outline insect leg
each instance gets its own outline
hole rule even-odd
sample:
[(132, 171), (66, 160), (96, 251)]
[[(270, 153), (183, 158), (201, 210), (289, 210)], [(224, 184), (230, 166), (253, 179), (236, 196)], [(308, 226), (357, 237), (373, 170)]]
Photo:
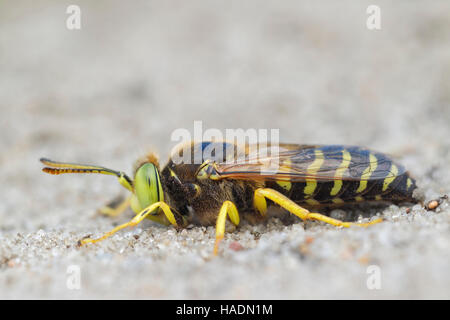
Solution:
[(133, 219), (128, 222), (118, 226), (106, 233), (101, 237), (97, 239), (91, 239), (87, 238), (79, 241), (79, 245), (83, 245), (89, 243), (95, 243), (103, 240), (111, 236), (121, 229), (138, 225), (141, 222), (150, 214), (158, 208), (162, 209), (168, 221), (174, 226), (178, 226), (176, 219), (173, 213), (170, 208), (166, 203), (162, 202), (156, 202), (143, 210), (136, 215)]
[(226, 221), (227, 215), (233, 224), (238, 225), (240, 221), (238, 212), (236, 207), (233, 202), (227, 200), (223, 202), (223, 203), (216, 221), (216, 237), (214, 249), (213, 254), (216, 255), (218, 254), (218, 247), (220, 242), (224, 237)]
[(98, 213), (112, 217), (116, 217), (123, 213), (124, 212), (129, 208), (131, 201), (131, 196), (127, 197), (128, 198), (123, 199), (123, 197), (119, 197), (110, 202), (110, 203), (99, 209), (98, 208)]
[(269, 188), (260, 188), (255, 191), (254, 198), (254, 202), (255, 208), (259, 211), (267, 207), (266, 198), (271, 200), (282, 207), (303, 220), (307, 220), (309, 219), (321, 221), (336, 226), (348, 227), (355, 226), (367, 227), (367, 226), (381, 222), (383, 220), (379, 218), (367, 223), (362, 223), (344, 222), (340, 220), (334, 219), (319, 213), (315, 213), (311, 212), (304, 208), (300, 206), (287, 197), (283, 195), (277, 191)]

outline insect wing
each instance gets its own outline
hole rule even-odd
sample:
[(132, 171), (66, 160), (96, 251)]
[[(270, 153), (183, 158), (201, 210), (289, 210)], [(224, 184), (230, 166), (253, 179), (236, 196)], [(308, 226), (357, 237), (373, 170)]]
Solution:
[(326, 146), (308, 145), (280, 144), (278, 149), (273, 147), (267, 147), (259, 148), (251, 146), (239, 154), (235, 161), (218, 163), (216, 167), (217, 172), (221, 178), (253, 180), (268, 180), (301, 182), (311, 179), (321, 181), (344, 180), (356, 181), (384, 179), (388, 177), (395, 177), (405, 173), (404, 167), (395, 164), (384, 154), (360, 147), (348, 146)]

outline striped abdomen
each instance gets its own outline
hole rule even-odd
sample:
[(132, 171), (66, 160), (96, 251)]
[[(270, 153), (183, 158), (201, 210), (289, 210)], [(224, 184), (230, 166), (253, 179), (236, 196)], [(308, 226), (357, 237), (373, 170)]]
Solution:
[[(384, 154), (358, 147), (330, 146), (323, 146), (309, 149), (307, 156), (303, 151), (301, 157), (310, 159), (306, 170), (310, 176), (304, 181), (266, 181), (266, 186), (278, 190), (296, 202), (310, 205), (331, 204), (341, 204), (349, 202), (375, 201), (390, 201), (394, 202), (413, 201), (412, 192), (416, 187), (415, 182), (409, 175), (402, 166), (394, 162)], [(320, 172), (326, 172), (330, 175), (329, 179), (322, 177)], [(292, 158), (291, 162), (298, 162), (302, 160)]]

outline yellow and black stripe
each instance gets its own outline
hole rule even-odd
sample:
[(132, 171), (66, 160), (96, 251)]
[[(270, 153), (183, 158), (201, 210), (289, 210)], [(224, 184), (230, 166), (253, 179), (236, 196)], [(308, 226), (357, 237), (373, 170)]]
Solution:
[[(242, 180), (247, 180), (246, 184), (252, 185), (249, 181), (262, 181), (265, 186), (276, 190), (301, 205), (312, 206), (325, 204), (330, 205), (336, 205), (354, 202), (373, 201), (387, 201), (396, 202), (413, 200), (412, 192), (416, 187), (415, 182), (401, 165), (396, 163), (386, 155), (381, 153), (357, 146), (327, 145), (306, 145), (280, 144), (281, 149), (285, 152), (280, 158), (280, 168), (278, 173), (267, 176), (259, 174), (259, 170), (265, 170), (264, 166), (257, 164), (245, 164), (227, 166), (220, 163), (228, 160), (228, 156), (236, 156), (241, 149), (236, 145), (225, 142), (204, 142), (187, 144), (187, 148), (190, 152), (190, 163), (176, 164), (170, 160), (168, 166), (177, 172), (178, 178), (183, 181), (195, 180), (202, 162), (212, 159), (219, 164), (219, 172), (210, 179), (231, 181)], [(241, 185), (236, 183), (236, 194), (241, 192)], [(199, 155), (200, 163), (195, 163), (195, 155)], [(183, 153), (181, 149), (179, 156)]]
[[(266, 186), (274, 189), (284, 194), (296, 202), (309, 205), (332, 204), (342, 204), (350, 202), (357, 202), (378, 200), (393, 201), (407, 201), (412, 199), (412, 193), (415, 188), (415, 182), (408, 174), (401, 165), (394, 163), (387, 155), (358, 147), (332, 146), (324, 146), (317, 148), (311, 148), (302, 153), (302, 159), (308, 159), (310, 164), (307, 168), (314, 169), (307, 173), (312, 176), (300, 182), (283, 181), (279, 182), (267, 181)], [(324, 179), (315, 179), (314, 175), (320, 170), (329, 171), (334, 166), (334, 176), (328, 180)], [(294, 157), (291, 161), (305, 161)]]

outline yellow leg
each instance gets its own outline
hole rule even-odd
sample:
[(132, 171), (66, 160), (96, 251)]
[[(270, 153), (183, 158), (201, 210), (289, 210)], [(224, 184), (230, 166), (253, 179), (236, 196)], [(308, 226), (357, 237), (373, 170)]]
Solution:
[(166, 203), (162, 202), (156, 202), (146, 208), (140, 212), (130, 221), (124, 224), (118, 226), (109, 232), (106, 233), (101, 237), (97, 239), (84, 239), (79, 241), (79, 246), (89, 243), (95, 243), (103, 240), (111, 236), (118, 231), (127, 227), (135, 226), (141, 222), (151, 213), (158, 208), (162, 209), (167, 219), (172, 225), (177, 226), (177, 223), (174, 215), (170, 208)]
[(116, 217), (123, 213), (124, 212), (129, 208), (131, 201), (131, 196), (130, 196), (116, 204), (113, 203), (116, 201), (112, 201), (112, 203), (105, 206), (99, 209), (98, 208), (98, 213), (112, 217)]
[(261, 212), (263, 209), (267, 208), (266, 198), (271, 200), (290, 212), (303, 220), (307, 220), (310, 219), (315, 220), (322, 221), (335, 226), (348, 227), (355, 226), (366, 227), (380, 222), (383, 220), (379, 218), (367, 223), (362, 223), (344, 222), (340, 220), (334, 219), (319, 213), (313, 213), (303, 208), (297, 204), (287, 197), (283, 195), (277, 191), (269, 188), (260, 188), (255, 191), (254, 198), (254, 204), (256, 209)]
[(240, 221), (238, 212), (236, 207), (233, 202), (229, 201), (225, 201), (222, 205), (217, 218), (216, 225), (216, 237), (214, 249), (213, 254), (216, 255), (218, 254), (218, 247), (220, 242), (224, 237), (226, 221), (227, 215), (233, 224), (238, 225)]

